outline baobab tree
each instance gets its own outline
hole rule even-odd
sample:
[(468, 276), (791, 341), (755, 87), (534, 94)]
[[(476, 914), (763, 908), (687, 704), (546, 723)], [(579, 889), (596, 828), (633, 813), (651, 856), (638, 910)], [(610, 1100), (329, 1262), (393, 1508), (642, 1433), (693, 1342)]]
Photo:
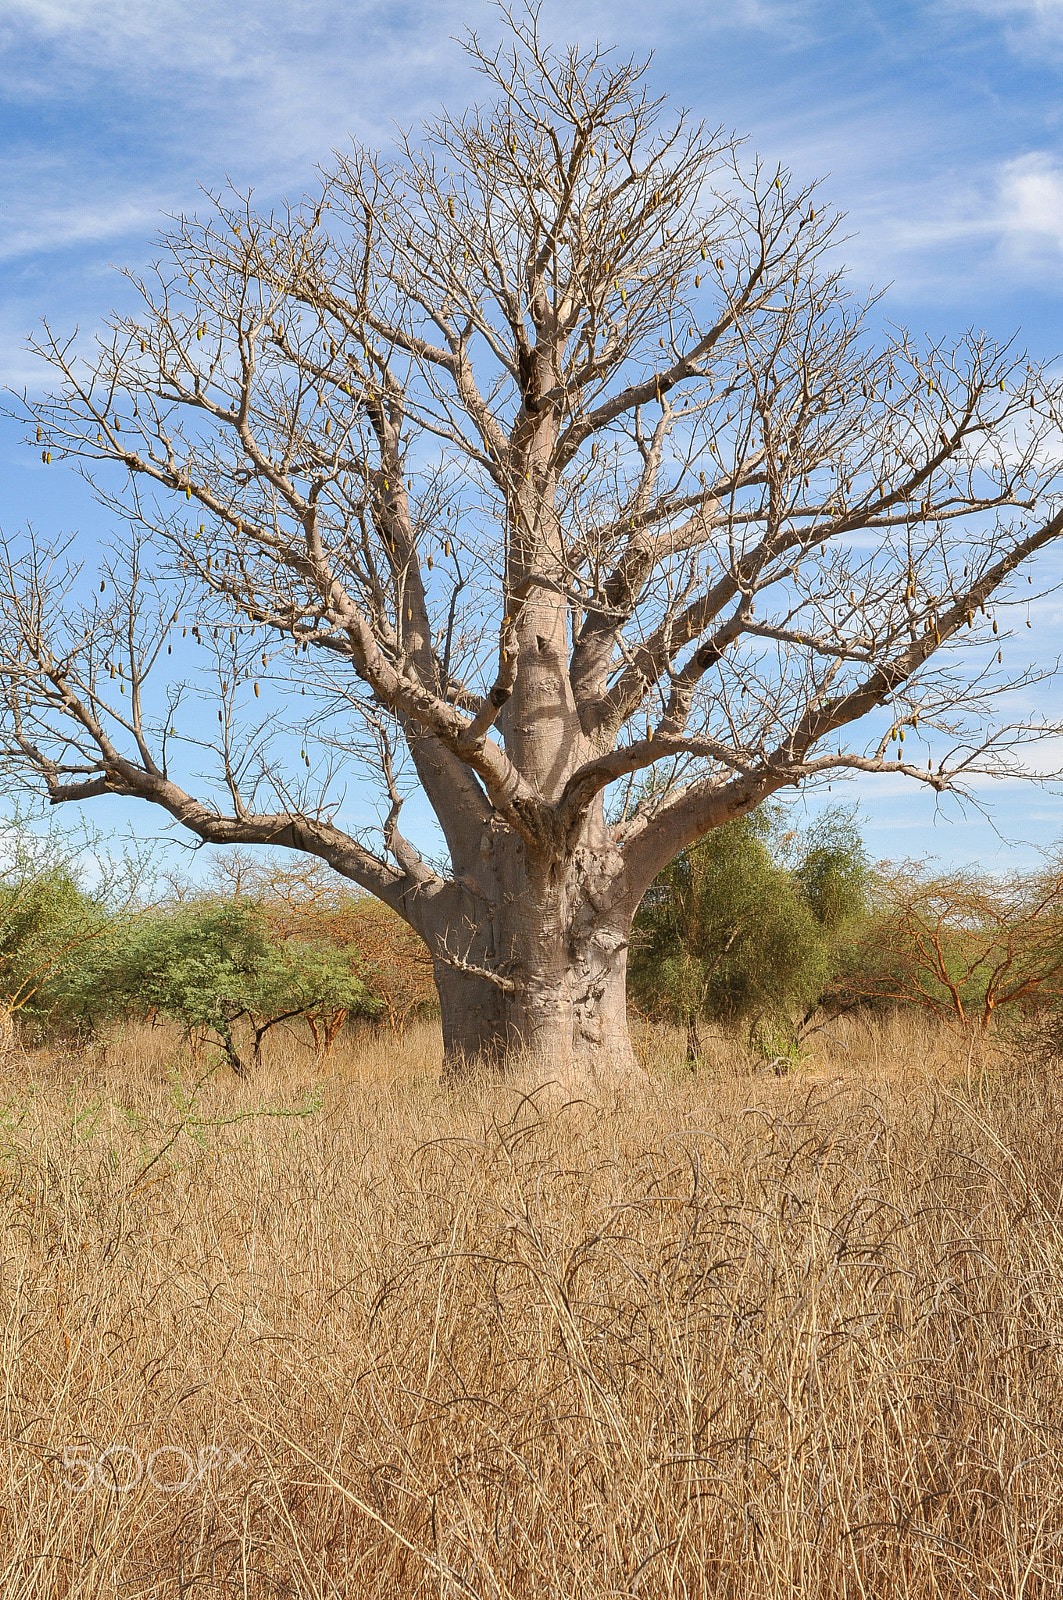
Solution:
[[(47, 401), (22, 400), (46, 461), (76, 460), (123, 531), (91, 584), (76, 547), (27, 536), (7, 545), (0, 652), (7, 768), (59, 804), (107, 794), (146, 800), (207, 843), (281, 846), (315, 855), (398, 911), (432, 951), (448, 1064), (528, 1055), (572, 1087), (636, 1070), (626, 1030), (625, 965), (631, 917), (655, 875), (687, 844), (779, 791), (848, 771), (900, 772), (941, 792), (979, 772), (1013, 770), (1024, 730), (994, 712), (1005, 681), (984, 637), (1017, 572), (1063, 530), (1054, 444), (1058, 392), (1043, 369), (979, 336), (921, 348), (906, 333), (874, 336), (875, 302), (851, 296), (836, 258), (840, 221), (810, 189), (648, 95), (644, 66), (601, 51), (547, 48), (533, 7), (505, 15), (505, 46), (465, 45), (491, 97), (463, 115), (445, 114), (384, 156), (356, 147), (338, 154), (302, 205), (266, 215), (232, 193), (169, 227), (150, 275), (131, 275), (139, 309), (113, 318), (90, 353), (46, 329), (33, 343), (57, 374)], [(382, 789), (377, 831), (340, 827), (345, 782), (376, 772)], [(402, 806), (416, 783), (435, 812), (447, 851), (434, 861), (402, 829)]]

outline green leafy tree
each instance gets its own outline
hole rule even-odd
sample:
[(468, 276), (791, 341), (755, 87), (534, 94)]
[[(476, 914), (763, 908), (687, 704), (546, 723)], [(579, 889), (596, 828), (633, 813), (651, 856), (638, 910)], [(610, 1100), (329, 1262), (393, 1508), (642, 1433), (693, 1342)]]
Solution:
[(786, 1053), (796, 1044), (795, 1018), (812, 1008), (838, 957), (843, 930), (864, 912), (869, 870), (851, 814), (840, 811), (827, 812), (804, 837), (783, 831), (783, 815), (780, 809), (764, 808), (722, 826), (677, 857), (658, 878), (636, 917), (630, 964), (632, 998), (650, 1014), (686, 1027), (688, 1057), (695, 1061), (703, 1054), (702, 1023), (749, 1024), (751, 1040), (773, 1054)]
[(56, 1026), (90, 1027), (95, 991), (90, 978), (108, 959), (125, 923), (134, 912), (144, 864), (128, 858), (108, 860), (92, 836), (74, 840), (55, 831), (38, 832), (19, 816), (0, 821), (0, 1048), (5, 1049), (13, 1042), (17, 1020), (38, 1030)]
[(263, 909), (252, 902), (198, 901), (143, 918), (108, 971), (94, 974), (117, 1011), (146, 1013), (153, 1010), (178, 1022), (190, 1035), (211, 1036), (234, 1071), (243, 1076), (247, 1070), (237, 1044), (236, 1025), (244, 1021), (250, 1030), (255, 1063), (259, 1060), (264, 1036), (277, 1024), (295, 1018), (307, 1019), (316, 1044), (331, 1043), (340, 1022), (353, 1012), (372, 1015), (380, 1004), (346, 952), (329, 944), (294, 940), (274, 942)]

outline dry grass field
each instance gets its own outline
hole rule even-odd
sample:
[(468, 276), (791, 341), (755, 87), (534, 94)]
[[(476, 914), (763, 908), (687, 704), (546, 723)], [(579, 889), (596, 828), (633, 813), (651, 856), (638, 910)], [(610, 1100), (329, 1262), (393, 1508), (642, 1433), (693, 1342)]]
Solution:
[(439, 1042), (430, 1027), (346, 1044), (324, 1068), (283, 1042), (251, 1084), (218, 1074), (200, 1085), (175, 1036), (142, 1030), (77, 1059), (38, 1054), (9, 1062), (2, 1090), (2, 1316), (5, 1480), (0, 1538), (0, 1592), (9, 1600), (37, 1597), (434, 1597), (438, 1600), (596, 1600), (600, 1597), (1054, 1597), (1063, 1591), (1063, 1086), (1050, 1071), (987, 1058), (903, 1020), (850, 1024), (791, 1076), (753, 1075), (735, 1046), (695, 1076), (683, 1068), (667, 1035), (643, 1038), (652, 1088), (627, 1103), (566, 1105), (485, 1085), (446, 1096), (436, 1082)]

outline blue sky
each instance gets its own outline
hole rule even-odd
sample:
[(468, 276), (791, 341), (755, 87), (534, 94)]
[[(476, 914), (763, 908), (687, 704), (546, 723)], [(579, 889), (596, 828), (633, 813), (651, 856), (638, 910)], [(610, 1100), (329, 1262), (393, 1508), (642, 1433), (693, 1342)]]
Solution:
[[(824, 177), (826, 195), (848, 213), (851, 237), (844, 250), (855, 284), (890, 285), (885, 314), (935, 337), (973, 324), (1005, 337), (1021, 327), (1023, 341), (1041, 356), (1063, 352), (1063, 0), (717, 0), (561, 4), (547, 0), (543, 31), (559, 42), (598, 40), (641, 55), (654, 50), (653, 85), (707, 120), (740, 131), (770, 161), (783, 160), (802, 178)], [(129, 292), (111, 266), (146, 263), (161, 213), (196, 209), (202, 186), (252, 186), (263, 205), (301, 193), (315, 166), (350, 135), (385, 143), (395, 121), (411, 125), (443, 101), (458, 109), (478, 91), (453, 35), (472, 25), (488, 39), (499, 33), (497, 14), (485, 0), (383, 3), (366, 0), (0, 0), (0, 383), (36, 388), (44, 376), (23, 348), (28, 330), (45, 314), (58, 329), (90, 329)], [(933, 855), (943, 862), (1020, 862), (1063, 833), (1063, 799), (1016, 782), (980, 790), (990, 820), (890, 778), (836, 787), (832, 798), (859, 799), (869, 845), (876, 856)], [(100, 512), (72, 471), (44, 471), (11, 422), (0, 422), (0, 527), (106, 531)], [(1063, 607), (1048, 599), (1034, 609), (1036, 649), (1044, 660), (1055, 656)]]

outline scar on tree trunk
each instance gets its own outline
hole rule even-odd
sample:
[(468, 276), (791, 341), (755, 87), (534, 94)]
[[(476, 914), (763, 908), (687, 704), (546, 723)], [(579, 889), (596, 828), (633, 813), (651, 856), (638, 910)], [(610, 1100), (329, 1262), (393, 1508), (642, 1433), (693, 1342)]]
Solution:
[(624, 943), (607, 962), (589, 958), (586, 950), (567, 961), (558, 973), (534, 974), (509, 992), (484, 979), (437, 960), (434, 966), (444, 1039), (444, 1081), (454, 1084), (482, 1074), (501, 1076), (525, 1086), (547, 1086), (564, 1094), (577, 1095), (620, 1083), (635, 1085), (646, 1078), (635, 1056), (628, 1028), (626, 1000), (626, 947)]

